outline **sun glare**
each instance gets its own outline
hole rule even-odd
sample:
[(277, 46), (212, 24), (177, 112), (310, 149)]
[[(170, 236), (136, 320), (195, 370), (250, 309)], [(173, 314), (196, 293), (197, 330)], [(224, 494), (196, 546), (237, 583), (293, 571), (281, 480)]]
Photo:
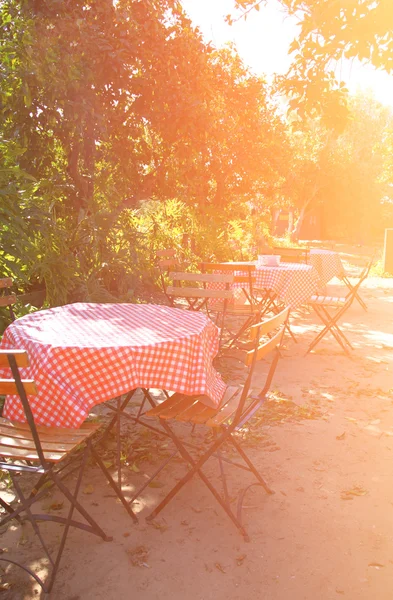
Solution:
[[(225, 16), (234, 13), (234, 0), (217, 0), (213, 3), (209, 0), (182, 0), (182, 5), (195, 26), (199, 27), (206, 41), (211, 41), (215, 46), (220, 47), (229, 42), (234, 43), (242, 59), (256, 74), (265, 75), (268, 81), (272, 80), (275, 74), (285, 74), (291, 63), (291, 57), (288, 53), (291, 42), (299, 33), (297, 18), (286, 15), (278, 0), (271, 0), (265, 5), (261, 5), (258, 12), (254, 10), (249, 12), (246, 20), (240, 19), (229, 25), (225, 20)], [(393, 77), (385, 72), (377, 70), (372, 66), (363, 64), (356, 60), (350, 60), (342, 59), (334, 68), (336, 78), (340, 83), (344, 82), (351, 93), (355, 94), (358, 90), (371, 91), (378, 101), (393, 107)]]

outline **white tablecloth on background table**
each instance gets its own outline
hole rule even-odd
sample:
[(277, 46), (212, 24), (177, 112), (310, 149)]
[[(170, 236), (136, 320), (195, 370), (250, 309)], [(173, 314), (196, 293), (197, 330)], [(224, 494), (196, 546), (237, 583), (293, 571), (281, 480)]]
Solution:
[(318, 249), (311, 249), (309, 255), (309, 263), (317, 270), (321, 283), (321, 287), (325, 286), (334, 276), (341, 278), (345, 271), (338, 253), (330, 250)]

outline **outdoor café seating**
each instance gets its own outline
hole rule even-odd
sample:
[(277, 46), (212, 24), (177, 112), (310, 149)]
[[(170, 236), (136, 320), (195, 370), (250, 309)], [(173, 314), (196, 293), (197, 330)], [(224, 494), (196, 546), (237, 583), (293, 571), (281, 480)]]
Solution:
[(365, 266), (356, 283), (349, 286), (349, 292), (344, 296), (335, 296), (327, 294), (319, 295), (313, 295), (308, 303), (313, 309), (322, 322), (324, 326), (311, 343), (308, 348), (306, 354), (315, 348), (326, 335), (330, 332), (347, 355), (353, 348), (350, 342), (340, 326), (339, 322), (358, 296), (359, 288), (368, 276), (374, 259), (372, 257), (366, 266)]
[[(59, 568), (66, 541), (71, 527), (99, 536), (105, 541), (110, 541), (111, 537), (102, 528), (79, 499), (83, 475), (89, 460), (93, 460), (97, 464), (116, 495), (133, 521), (137, 522), (136, 516), (92, 443), (92, 438), (102, 426), (98, 423), (85, 422), (79, 429), (36, 426), (28, 398), (38, 395), (35, 380), (21, 378), (20, 369), (29, 366), (28, 354), (25, 350), (5, 349), (0, 351), (0, 368), (11, 372), (11, 376), (0, 380), (0, 394), (17, 394), (27, 423), (22, 423), (4, 418), (0, 418), (0, 470), (9, 474), (18, 501), (11, 504), (0, 498), (0, 503), (5, 511), (0, 520), (0, 527), (15, 519), (21, 523), (23, 518), (29, 521), (37, 537), (48, 560), (50, 571), (47, 578), (44, 582), (33, 570), (6, 553), (0, 554), (0, 561), (14, 564), (28, 572), (47, 594), (51, 591)], [(61, 516), (50, 511), (43, 513), (34, 511), (36, 504), (54, 487), (67, 502), (66, 515)], [(53, 542), (47, 542), (39, 523), (50, 521), (61, 525), (57, 549), (53, 550)], [(73, 490), (65, 478), (71, 471), (79, 474)], [(21, 481), (20, 474), (25, 476)]]
[[(233, 300), (227, 304), (225, 314), (228, 318), (222, 320), (223, 333), (225, 349), (227, 350), (236, 345), (238, 341), (246, 334), (250, 326), (259, 320), (264, 311), (260, 303), (255, 302), (254, 291), (256, 268), (254, 264), (245, 262), (216, 262), (212, 263), (204, 262), (200, 264), (201, 270), (205, 273), (211, 273), (215, 276), (228, 276), (232, 278), (230, 287), (233, 291)], [(223, 305), (218, 300), (212, 299), (207, 306), (210, 313), (218, 312), (222, 313)], [(211, 287), (218, 288), (223, 286), (218, 282), (212, 282)]]
[[(146, 413), (148, 417), (157, 417), (170, 436), (188, 468), (187, 473), (181, 478), (146, 519), (153, 520), (189, 481), (197, 474), (245, 539), (249, 538), (241, 516), (245, 492), (253, 485), (261, 485), (269, 495), (272, 491), (242, 447), (241, 438), (235, 434), (249, 422), (263, 405), (270, 389), (278, 362), (289, 312), (287, 307), (280, 313), (264, 321), (252, 325), (249, 330), (252, 347), (244, 352), (243, 361), (249, 368), (248, 375), (243, 387), (229, 386), (220, 404), (215, 407), (208, 407), (197, 397), (176, 393)], [(225, 467), (227, 463), (250, 472), (256, 481), (247, 487), (239, 494), (236, 512), (231, 505), (232, 495), (229, 489)], [(203, 426), (213, 433), (212, 439), (206, 438), (205, 448), (192, 448), (192, 439), (184, 440), (177, 435), (173, 426), (177, 422), (188, 423), (194, 426)], [(256, 362), (269, 356), (272, 357), (263, 388), (258, 395), (250, 393)], [(212, 458), (218, 459), (220, 477), (215, 479), (209, 478), (203, 470), (204, 464)], [(243, 462), (238, 463), (229, 459), (225, 451), (228, 445)], [(222, 485), (222, 494), (216, 489), (221, 479)]]
[(178, 252), (173, 248), (168, 249), (158, 250), (156, 254), (156, 262), (159, 272), (161, 288), (167, 299), (169, 304), (172, 304), (171, 300), (168, 296), (167, 291), (167, 279), (173, 271), (181, 271), (181, 262), (178, 256)]

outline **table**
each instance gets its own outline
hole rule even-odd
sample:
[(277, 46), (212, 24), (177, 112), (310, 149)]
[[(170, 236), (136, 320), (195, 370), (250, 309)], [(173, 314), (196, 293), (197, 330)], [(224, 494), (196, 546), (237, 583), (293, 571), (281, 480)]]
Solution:
[(311, 249), (309, 255), (309, 263), (317, 270), (321, 283), (321, 287), (323, 287), (334, 277), (342, 278), (345, 273), (345, 271), (338, 253), (330, 250), (318, 249)]
[(320, 282), (317, 270), (312, 265), (308, 265), (299, 263), (281, 263), (277, 266), (268, 266), (256, 265), (256, 274), (255, 289), (267, 289), (272, 290), (285, 305), (293, 309), (308, 301), (311, 296), (319, 289)]
[[(320, 279), (317, 271), (313, 266), (300, 263), (281, 263), (276, 266), (267, 266), (258, 264), (256, 261), (240, 261), (231, 263), (224, 263), (233, 265), (236, 270), (236, 274), (246, 274), (241, 267), (245, 265), (255, 265), (255, 278), (254, 289), (271, 290), (284, 304), (292, 309), (297, 307), (309, 300), (311, 296), (317, 292), (321, 285)], [(240, 289), (244, 284), (235, 284), (233, 286), (235, 294), (235, 303), (244, 303), (246, 300), (244, 294), (242, 300), (239, 296)], [(218, 289), (223, 289), (222, 284), (211, 284)]]
[[(213, 367), (212, 360), (217, 353), (219, 345), (219, 330), (205, 314), (165, 306), (148, 304), (109, 304), (75, 303), (29, 314), (10, 324), (4, 333), (1, 348), (22, 348), (28, 351), (31, 367), (22, 370), (22, 376), (36, 381), (39, 394), (29, 399), (37, 424), (66, 427), (79, 427), (87, 416), (92, 406), (121, 395), (139, 387), (164, 389), (189, 395), (202, 394), (207, 405), (218, 406), (227, 386)], [(9, 419), (24, 421), (25, 417), (18, 397), (7, 396), (3, 415)]]

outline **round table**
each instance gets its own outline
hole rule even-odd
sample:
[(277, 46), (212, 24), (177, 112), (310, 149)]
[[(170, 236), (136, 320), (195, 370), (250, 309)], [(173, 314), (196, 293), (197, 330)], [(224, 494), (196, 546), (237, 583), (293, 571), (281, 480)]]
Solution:
[[(21, 348), (27, 350), (30, 360), (30, 367), (22, 370), (22, 377), (36, 380), (38, 395), (29, 399), (37, 424), (66, 427), (79, 427), (93, 406), (121, 395), (139, 387), (164, 389), (189, 395), (200, 394), (206, 398), (206, 403), (216, 407), (219, 403), (227, 386), (213, 367), (212, 361), (219, 348), (219, 330), (205, 314), (160, 305), (144, 304), (109, 304), (75, 303), (29, 314), (11, 323), (4, 333), (1, 348)], [(19, 397), (7, 396), (3, 415), (11, 420), (25, 421)]]
[(321, 287), (325, 286), (334, 276), (341, 278), (345, 273), (340, 257), (338, 253), (330, 250), (320, 249), (311, 249), (309, 255), (309, 264), (313, 266), (317, 270), (321, 283)]
[(299, 263), (281, 263), (276, 266), (263, 266), (256, 263), (256, 270), (255, 289), (272, 290), (282, 302), (287, 306), (294, 308), (308, 301), (313, 294), (318, 290), (320, 283), (318, 272), (313, 266)]

